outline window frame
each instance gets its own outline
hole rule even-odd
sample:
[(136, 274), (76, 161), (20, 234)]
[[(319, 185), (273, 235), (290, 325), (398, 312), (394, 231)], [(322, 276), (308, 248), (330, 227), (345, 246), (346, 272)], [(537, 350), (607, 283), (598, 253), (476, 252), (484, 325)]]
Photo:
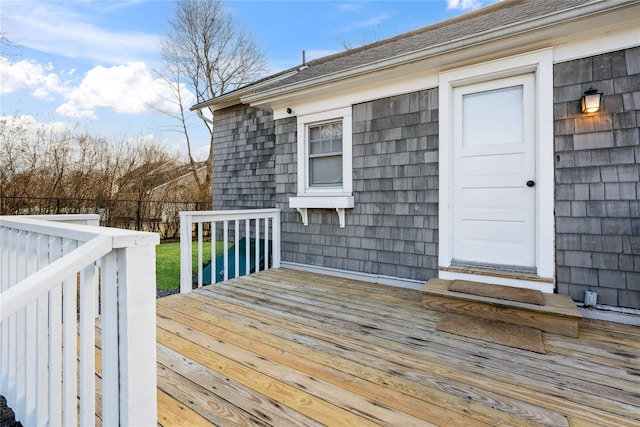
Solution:
[[(352, 106), (297, 117), (297, 133), (298, 137), (297, 146), (298, 151), (297, 160), (298, 184), (297, 197), (320, 196), (352, 196), (352, 114)], [(310, 180), (309, 127), (334, 122), (341, 122), (342, 126), (342, 185), (312, 186)], [(330, 208), (334, 206), (326, 206)]]
[[(307, 227), (309, 218), (308, 209), (335, 209), (338, 215), (340, 227), (345, 228), (346, 224), (345, 211), (354, 207), (354, 198), (352, 194), (353, 181), (352, 152), (352, 106), (327, 111), (297, 116), (297, 197), (289, 197), (289, 207), (297, 209), (301, 216), (303, 224)], [(342, 167), (343, 177), (341, 186), (319, 186), (313, 187), (309, 185), (310, 164), (309, 159), (308, 127), (317, 124), (335, 122), (342, 121)]]

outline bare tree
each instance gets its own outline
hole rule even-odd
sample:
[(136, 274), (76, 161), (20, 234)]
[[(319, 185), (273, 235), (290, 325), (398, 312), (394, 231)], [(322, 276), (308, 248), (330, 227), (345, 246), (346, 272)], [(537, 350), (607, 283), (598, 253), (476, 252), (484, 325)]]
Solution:
[(345, 50), (349, 50), (370, 44), (372, 44), (382, 40), (385, 38), (380, 28), (379, 27), (368, 30), (368, 32), (362, 32), (358, 41), (353, 42), (346, 39), (345, 37), (337, 36), (337, 40)]
[[(139, 141), (127, 140), (112, 143), (102, 138), (83, 133), (77, 133), (69, 129), (56, 130), (40, 128), (29, 122), (22, 123), (11, 118), (0, 118), (0, 162), (0, 195), (12, 198), (28, 198), (41, 199), (52, 198), (85, 200), (90, 203), (100, 200), (134, 199), (139, 200), (148, 200), (154, 188), (166, 182), (170, 182), (185, 172), (177, 156), (169, 152), (160, 143), (143, 143)], [(195, 201), (195, 192), (181, 191), (179, 195), (186, 201)]]
[(209, 150), (206, 162), (206, 174), (198, 173), (199, 165), (193, 151), (194, 143), (190, 135), (188, 123), (193, 117), (184, 103), (189, 92), (195, 95), (197, 104), (219, 96), (256, 80), (266, 72), (266, 63), (262, 52), (249, 34), (234, 23), (231, 15), (225, 11), (221, 2), (217, 0), (182, 0), (175, 3), (175, 14), (169, 22), (172, 33), (162, 41), (161, 52), (164, 62), (163, 75), (171, 82), (176, 82), (172, 86), (177, 113), (170, 114), (179, 122), (178, 128), (185, 136), (191, 171), (199, 189), (199, 197), (201, 201), (211, 201), (211, 194), (214, 136), (211, 119), (214, 111), (208, 110), (208, 117), (198, 111), (198, 116), (209, 132)]

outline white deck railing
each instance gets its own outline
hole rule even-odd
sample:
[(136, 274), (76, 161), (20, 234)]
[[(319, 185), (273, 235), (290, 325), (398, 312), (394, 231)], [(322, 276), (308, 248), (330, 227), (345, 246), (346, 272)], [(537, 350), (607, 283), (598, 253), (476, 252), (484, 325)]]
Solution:
[[(195, 282), (199, 288), (205, 283), (215, 283), (261, 270), (280, 267), (280, 209), (257, 209), (255, 210), (199, 211), (180, 212), (181, 237), (180, 244), (181, 258), (180, 293), (190, 293)], [(205, 242), (205, 228), (207, 228), (210, 240), (212, 258), (207, 270), (203, 265), (203, 246)], [(197, 271), (194, 272), (192, 267), (193, 257), (194, 225), (197, 244)], [(216, 257), (216, 242), (221, 242), (224, 250), (218, 263)]]
[[(1, 216), (0, 222), (0, 394), (4, 395), (20, 421), (27, 426), (91, 426), (96, 424), (96, 412), (101, 414), (102, 425), (156, 425), (156, 418), (155, 267), (155, 247), (159, 242), (158, 235), (81, 224), (97, 224), (98, 216), (65, 215), (49, 217)], [(96, 345), (101, 348), (101, 360), (96, 364)], [(101, 394), (101, 408), (96, 411), (96, 394)], [(101, 393), (96, 393), (96, 387), (101, 381)], [(100, 333), (96, 335), (96, 322), (100, 327)]]

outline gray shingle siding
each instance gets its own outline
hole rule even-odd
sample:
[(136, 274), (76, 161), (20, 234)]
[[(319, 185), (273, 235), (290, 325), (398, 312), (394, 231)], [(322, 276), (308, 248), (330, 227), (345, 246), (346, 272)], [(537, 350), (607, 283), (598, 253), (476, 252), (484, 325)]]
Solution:
[(289, 208), (288, 198), (297, 194), (296, 154), (297, 150), (296, 118), (289, 118), (276, 121), (276, 171), (286, 172), (276, 176), (276, 206), (282, 209), (282, 260), (292, 262), (423, 281), (437, 275), (438, 154), (438, 89), (432, 89), (353, 105), (353, 191), (355, 207), (346, 211), (346, 228), (340, 228), (336, 211), (329, 209), (309, 209), (309, 226), (304, 226), (296, 210)]
[[(554, 92), (556, 179), (556, 252), (558, 291), (572, 296), (575, 300), (582, 301), (586, 290), (598, 292), (598, 304), (636, 308), (640, 308), (640, 209), (638, 199), (640, 187), (640, 139), (639, 134), (640, 110), (640, 48), (629, 49), (554, 65)], [(602, 110), (592, 115), (583, 115), (580, 111), (579, 98), (591, 85), (604, 93)]]
[(214, 119), (215, 123), (213, 178), (213, 210), (238, 209), (269, 208), (275, 207), (275, 140), (273, 115), (268, 111), (243, 106), (216, 111)]

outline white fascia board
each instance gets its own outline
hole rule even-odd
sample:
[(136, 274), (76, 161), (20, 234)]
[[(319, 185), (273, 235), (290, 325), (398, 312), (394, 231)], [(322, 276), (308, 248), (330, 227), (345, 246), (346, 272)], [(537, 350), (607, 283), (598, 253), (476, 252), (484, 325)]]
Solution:
[(239, 89), (233, 91), (219, 96), (210, 100), (194, 105), (190, 109), (191, 111), (200, 110), (204, 108), (210, 108), (215, 111), (242, 103), (241, 99), (242, 97), (255, 92), (276, 82), (296, 74), (299, 71), (295, 70), (276, 77)]
[[(370, 74), (437, 57), (449, 57), (449, 61), (444, 58), (436, 63), (441, 67), (445, 67), (446, 62), (456, 62), (456, 68), (462, 58), (452, 54), (464, 51), (472, 58), (482, 51), (483, 55), (496, 54), (504, 54), (505, 48), (514, 49), (519, 48), (521, 52), (553, 46), (560, 41), (570, 39), (577, 43), (589, 33), (589, 28), (594, 28), (599, 34), (619, 31), (621, 24), (627, 28), (625, 40), (633, 40), (633, 31), (628, 28), (637, 28), (637, 17), (640, 12), (640, 1), (612, 0), (604, 2), (600, 2), (582, 5), (557, 13), (522, 22), (427, 48), (334, 73), (284, 86), (249, 94), (241, 98), (241, 102), (253, 105), (270, 107), (280, 104), (283, 100), (298, 92), (307, 92), (313, 89), (352, 78), (372, 78)], [(591, 54), (602, 53), (591, 44)], [(480, 45), (488, 45), (487, 49), (477, 50)], [(608, 44), (608, 51), (616, 50)], [(637, 45), (637, 29), (634, 37)], [(518, 53), (512, 50), (509, 55)], [(583, 43), (589, 47), (589, 41)]]
[[(598, 32), (591, 37), (584, 37), (562, 44), (554, 45), (554, 63), (565, 62), (573, 60), (606, 53), (639, 46), (640, 44), (640, 19), (635, 18), (635, 22), (631, 25), (627, 26), (619, 22), (615, 28), (609, 30), (605, 28), (593, 29)], [(636, 17), (640, 16), (640, 7), (636, 13)]]
[[(400, 76), (385, 74), (382, 84), (380, 78), (350, 79), (341, 83), (339, 87), (333, 85), (308, 93), (301, 94), (268, 104), (269, 108), (274, 114), (274, 119), (280, 119), (292, 116), (300, 116), (337, 110), (343, 108), (351, 108), (352, 105), (372, 100), (437, 87), (438, 83), (438, 72), (423, 68), (408, 75), (404, 73)], [(251, 105), (263, 108), (267, 104), (257, 103)], [(291, 114), (286, 112), (287, 107), (293, 109)]]

